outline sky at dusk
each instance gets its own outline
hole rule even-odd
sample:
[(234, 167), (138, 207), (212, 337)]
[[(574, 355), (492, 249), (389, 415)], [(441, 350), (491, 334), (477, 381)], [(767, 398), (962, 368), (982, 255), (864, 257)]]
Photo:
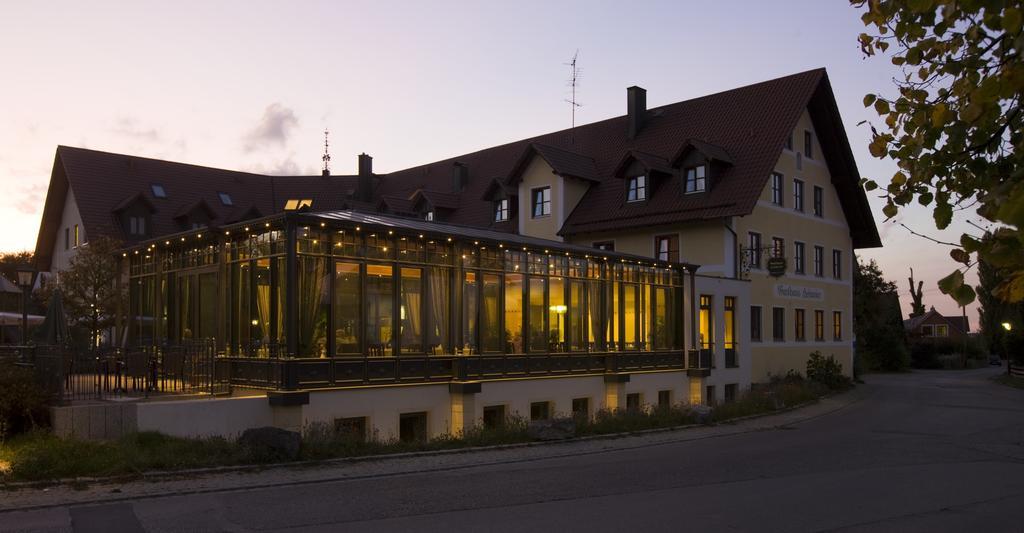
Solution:
[[(578, 48), (582, 73), (577, 122), (587, 123), (626, 113), (626, 86), (646, 87), (650, 108), (818, 67), (827, 68), (861, 174), (885, 180), (897, 170), (893, 161), (880, 161), (868, 155), (869, 129), (858, 122), (878, 118), (860, 102), (867, 92), (893, 93), (891, 78), (899, 72), (885, 59), (863, 59), (855, 38), (863, 28), (858, 11), (842, 1), (772, 2), (355, 2), (5, 2), (0, 5), (0, 172), (0, 251), (33, 249), (56, 146), (62, 144), (225, 168), (276, 174), (319, 174), (324, 128), (330, 128), (333, 173), (356, 173), (356, 153), (370, 153), (377, 172), (388, 172), (567, 127), (570, 117), (567, 61)], [(882, 223), (881, 200), (871, 197), (884, 248), (859, 251), (860, 257), (876, 259), (887, 277), (899, 283), (904, 314), (908, 312), (907, 268), (925, 282), (925, 303), (947, 314), (960, 311), (934, 284), (955, 267), (946, 247), (914, 236), (894, 222)], [(895, 221), (940, 240), (958, 242), (968, 210), (949, 231), (935, 231), (930, 212), (921, 207), (909, 209)], [(976, 307), (967, 309), (972, 325), (977, 323)]]

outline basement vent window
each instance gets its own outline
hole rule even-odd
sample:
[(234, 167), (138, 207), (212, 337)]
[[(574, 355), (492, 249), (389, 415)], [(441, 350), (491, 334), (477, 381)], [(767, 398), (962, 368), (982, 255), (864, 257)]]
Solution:
[(313, 203), (313, 199), (290, 199), (286, 201), (284, 208), (285, 211), (294, 211), (299, 210), (305, 208), (311, 208)]
[(228, 193), (222, 192), (218, 192), (219, 199), (224, 206), (233, 206), (233, 201), (231, 197)]
[(164, 188), (161, 184), (151, 184), (152, 195), (156, 198), (167, 198), (166, 192)]

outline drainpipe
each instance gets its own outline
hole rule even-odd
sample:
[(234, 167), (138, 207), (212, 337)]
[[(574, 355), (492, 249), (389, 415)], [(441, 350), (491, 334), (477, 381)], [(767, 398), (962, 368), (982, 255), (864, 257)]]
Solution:
[(737, 254), (739, 244), (737, 232), (730, 225), (729, 221), (725, 221), (723, 224), (726, 229), (733, 235), (733, 244), (731, 252), (733, 256), (733, 277), (738, 280), (739, 274), (739, 267), (740, 258), (738, 252)]
[(683, 266), (689, 274), (690, 282), (690, 293), (691, 297), (690, 314), (690, 328), (691, 350), (697, 352), (699, 357), (699, 349), (697, 331), (697, 297), (695, 279), (696, 273), (700, 265), (687, 264)]

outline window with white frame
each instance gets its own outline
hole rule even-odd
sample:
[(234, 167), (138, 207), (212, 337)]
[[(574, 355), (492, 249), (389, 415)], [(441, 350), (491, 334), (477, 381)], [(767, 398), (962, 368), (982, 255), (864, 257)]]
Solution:
[(434, 211), (427, 211), (424, 216), (424, 220), (427, 221), (434, 221), (435, 217), (435, 215)]
[(693, 167), (687, 168), (685, 172), (685, 193), (691, 193), (702, 192), (706, 190), (706, 164)]
[(495, 204), (495, 221), (500, 222), (509, 220), (509, 199), (500, 199)]
[(749, 265), (752, 268), (761, 268), (762, 241), (760, 233), (752, 232), (748, 232), (748, 243)]
[(814, 275), (818, 277), (823, 277), (823, 262), (824, 248), (820, 246), (815, 246), (814, 249), (813, 265), (814, 267)]
[(537, 188), (532, 190), (532, 214), (533, 218), (545, 217), (551, 215), (551, 190), (550, 185), (546, 187)]
[(679, 239), (678, 235), (663, 235), (655, 237), (656, 252), (656, 256), (659, 261), (679, 262)]
[(129, 234), (135, 236), (142, 236), (146, 234), (146, 221), (145, 217), (139, 216), (128, 216), (129, 226)]
[(772, 256), (777, 258), (781, 258), (785, 256), (785, 239), (778, 237), (772, 237)]
[(772, 203), (779, 206), (784, 206), (784, 186), (783, 188), (784, 176), (780, 173), (773, 173), (771, 176), (771, 185)]
[(815, 216), (819, 217), (823, 217), (823, 188), (818, 186), (814, 186), (813, 193), (813, 212)]
[(646, 175), (639, 175), (629, 178), (627, 189), (627, 201), (631, 202), (642, 201), (646, 200)]
[(794, 209), (797, 211), (804, 212), (804, 204), (803, 200), (804, 196), (804, 182), (798, 179), (793, 179), (793, 193)]
[(794, 253), (793, 260), (795, 273), (800, 274), (805, 274), (805, 244), (798, 241), (794, 243)]
[(842, 254), (841, 250), (833, 249), (832, 255), (833, 277), (834, 279), (838, 280), (842, 279)]

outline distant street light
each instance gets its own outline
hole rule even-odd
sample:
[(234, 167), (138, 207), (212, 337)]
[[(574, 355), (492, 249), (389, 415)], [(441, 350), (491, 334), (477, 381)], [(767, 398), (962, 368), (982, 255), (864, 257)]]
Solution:
[(22, 265), (17, 268), (17, 283), (22, 289), (22, 337), (21, 341), (24, 346), (28, 341), (28, 331), (27, 306), (29, 293), (34, 283), (36, 272), (34, 268), (30, 265)]
[(1004, 322), (1000, 325), (1007, 331), (1011, 331), (1012, 330), (1012, 326), (1010, 322)]

